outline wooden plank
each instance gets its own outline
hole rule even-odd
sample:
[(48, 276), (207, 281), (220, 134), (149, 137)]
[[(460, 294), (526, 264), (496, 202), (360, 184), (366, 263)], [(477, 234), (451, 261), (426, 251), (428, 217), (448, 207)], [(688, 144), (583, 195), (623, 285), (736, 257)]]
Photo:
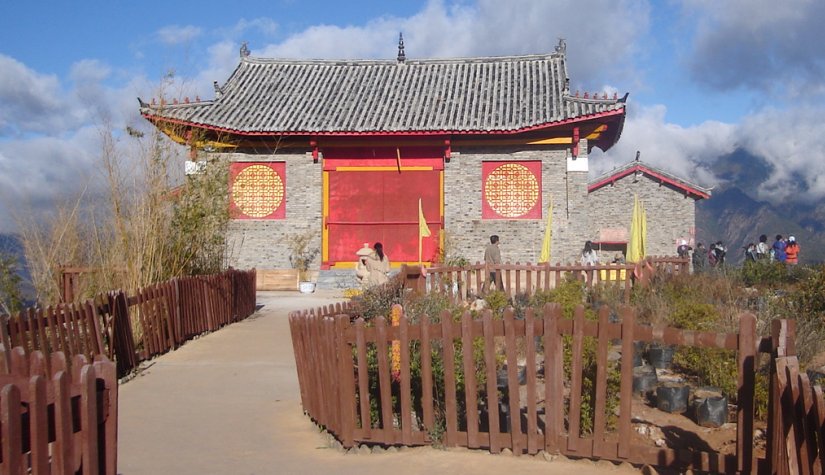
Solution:
[(618, 424), (619, 438), (617, 455), (622, 459), (630, 458), (630, 446), (632, 438), (631, 414), (632, 410), (632, 391), (633, 363), (635, 316), (635, 311), (632, 307), (624, 306), (619, 311), (621, 319), (622, 337), (621, 375), (620, 390), (620, 411)]
[[(535, 312), (533, 308), (529, 308), (526, 313), (524, 323), (525, 323), (526, 371), (526, 385), (527, 395), (526, 399), (527, 407), (527, 453), (533, 455), (541, 449), (538, 430), (537, 391), (536, 351), (535, 334)], [(528, 275), (528, 287), (529, 285), (529, 273)]]
[(402, 444), (409, 446), (412, 442), (412, 417), (411, 384), (410, 351), (409, 324), (406, 314), (403, 313), (401, 306), (396, 304), (393, 312), (400, 312), (399, 331), (400, 361), (400, 386), (401, 412), (400, 416), (402, 431)]
[(563, 367), (563, 347), (562, 340), (559, 334), (558, 323), (561, 318), (561, 308), (559, 304), (554, 303), (545, 305), (543, 312), (544, 325), (545, 373), (545, 450), (553, 454), (560, 453), (560, 437), (564, 428)]
[(108, 397), (108, 401), (103, 403), (108, 405), (108, 414), (104, 413), (105, 419), (103, 426), (103, 436), (98, 440), (102, 440), (104, 445), (100, 453), (103, 458), (100, 465), (105, 471), (106, 475), (115, 475), (117, 466), (118, 394), (118, 383), (115, 364), (103, 356), (99, 356), (94, 363), (95, 371), (98, 378), (103, 380), (105, 393)]
[(3, 458), (3, 463), (0, 467), (3, 475), (10, 474), (18, 475), (23, 473), (22, 440), (21, 407), (21, 397), (20, 390), (16, 385), (10, 384), (3, 387), (0, 391), (0, 433), (2, 437), (1, 443)]
[(430, 338), (430, 333), (429, 316), (424, 315), (421, 319), (420, 325), (421, 357), (422, 399), (423, 423), (425, 431), (432, 432), (435, 428), (435, 424), (433, 402), (435, 395), (433, 391), (432, 366), (432, 354)]
[(815, 420), (814, 425), (816, 437), (818, 444), (816, 462), (814, 469), (816, 473), (822, 474), (825, 469), (825, 439), (825, 398), (821, 385), (816, 385), (812, 388), (813, 396), (813, 413)]
[(364, 433), (364, 437), (371, 439), (370, 401), (369, 386), (369, 373), (367, 361), (367, 347), (364, 332), (365, 322), (363, 318), (358, 318), (355, 323), (357, 356), (357, 373), (361, 428)]
[(777, 374), (778, 388), (780, 392), (780, 410), (782, 424), (779, 435), (777, 439), (781, 445), (781, 450), (777, 451), (783, 454), (782, 466), (787, 465), (788, 473), (796, 474), (800, 473), (796, 454), (796, 434), (793, 427), (793, 420), (794, 406), (792, 392), (790, 387), (789, 374), (789, 369), (786, 364), (789, 358), (781, 357), (776, 359), (777, 367)]
[(495, 338), (492, 321), (492, 312), (489, 310), (484, 310), (482, 314), (483, 333), (485, 344), (485, 363), (488, 419), (489, 433), (489, 447), (491, 452), (497, 455), (501, 450), (497, 436), (500, 432), (499, 415), (499, 407), (497, 381), (497, 366), (495, 348)]
[(598, 444), (604, 442), (605, 438), (607, 421), (606, 416), (607, 386), (608, 346), (609, 348), (608, 322), (611, 309), (606, 306), (602, 306), (598, 314), (599, 319), (597, 348), (596, 351), (596, 368), (595, 395), (593, 421), (593, 441), (594, 439), (593, 452), (594, 456), (599, 457)]
[(56, 474), (63, 475), (74, 474), (72, 457), (73, 451), (71, 400), (69, 373), (62, 371), (58, 371), (51, 380), (55, 391), (55, 439), (53, 453), (52, 469)]
[(514, 321), (514, 312), (512, 307), (508, 307), (504, 312), (505, 344), (505, 348), (507, 364), (508, 396), (509, 416), (509, 431), (511, 435), (511, 447), (514, 455), (521, 456), (523, 449), (521, 442), (521, 436), (523, 432), (521, 425), (519, 388), (518, 381), (518, 371), (516, 341), (516, 335)]
[(391, 440), (393, 428), (393, 419), (392, 400), (390, 376), (390, 370), (387, 356), (388, 352), (386, 322), (384, 316), (380, 316), (375, 319), (375, 326), (377, 335), (376, 346), (378, 365), (378, 373), (380, 400), (379, 400), (381, 416), (382, 440), (386, 441)]
[(790, 412), (793, 416), (791, 422), (791, 429), (795, 434), (795, 448), (796, 456), (799, 472), (803, 475), (810, 475), (810, 468), (808, 450), (805, 434), (806, 432), (804, 415), (801, 402), (801, 389), (799, 386), (799, 368), (795, 357), (790, 357), (786, 370), (788, 384), (792, 398), (790, 406)]
[(569, 440), (567, 449), (572, 452), (578, 452), (578, 440), (581, 436), (581, 415), (582, 393), (582, 376), (583, 342), (584, 310), (581, 304), (574, 309), (573, 334), (571, 356), (571, 379), (568, 427)]
[(737, 411), (737, 447), (738, 471), (747, 473), (755, 470), (755, 456), (753, 445), (755, 395), (756, 355), (756, 316), (747, 313), (739, 316), (738, 370)]
[(816, 473), (815, 468), (817, 458), (818, 447), (816, 434), (818, 426), (814, 411), (813, 391), (808, 377), (806, 373), (802, 372), (798, 375), (798, 383), (800, 390), (800, 396), (799, 404), (802, 414), (798, 421), (803, 424), (804, 441), (808, 455), (806, 464), (810, 473)]
[(461, 320), (461, 329), (462, 351), (463, 366), (465, 389), (465, 400), (467, 431), (467, 436), (466, 443), (469, 448), (479, 448), (479, 432), (478, 405), (477, 401), (478, 395), (476, 379), (473, 345), (472, 324), (472, 318), (469, 311), (465, 311), (462, 315)]
[(82, 468), (83, 472), (92, 474), (99, 473), (98, 438), (97, 409), (98, 405), (95, 374), (94, 367), (90, 365), (86, 365), (82, 368), (80, 377), (81, 391), (80, 416), (81, 422), (81, 432)]
[(48, 405), (46, 383), (47, 378), (41, 375), (36, 375), (31, 378), (29, 382), (29, 390), (30, 398), (28, 402), (29, 406), (29, 411), (31, 466), (32, 474), (36, 475), (49, 473), (49, 456), (48, 411)]
[(457, 445), (457, 420), (455, 364), (455, 353), (452, 326), (452, 317), (449, 311), (444, 310), (441, 314), (444, 377), (445, 393), (445, 416), (446, 436), (445, 445), (448, 447), (453, 447)]

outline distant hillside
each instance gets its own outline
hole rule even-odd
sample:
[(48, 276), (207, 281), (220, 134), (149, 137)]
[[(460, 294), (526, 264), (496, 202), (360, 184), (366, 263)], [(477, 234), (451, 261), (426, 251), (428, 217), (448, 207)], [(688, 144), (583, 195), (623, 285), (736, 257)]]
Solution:
[(720, 159), (715, 168), (718, 176), (727, 181), (725, 185), (714, 189), (710, 199), (698, 202), (696, 214), (697, 240), (706, 244), (720, 240), (727, 246), (730, 262), (738, 264), (743, 261), (743, 247), (750, 242), (756, 243), (761, 234), (767, 234), (769, 244), (773, 242), (776, 234), (794, 235), (801, 246), (800, 261), (804, 263), (825, 262), (825, 205), (783, 207), (779, 209), (771, 203), (756, 200), (747, 190), (754, 190), (771, 174), (771, 167), (760, 159), (742, 151), (738, 151)]

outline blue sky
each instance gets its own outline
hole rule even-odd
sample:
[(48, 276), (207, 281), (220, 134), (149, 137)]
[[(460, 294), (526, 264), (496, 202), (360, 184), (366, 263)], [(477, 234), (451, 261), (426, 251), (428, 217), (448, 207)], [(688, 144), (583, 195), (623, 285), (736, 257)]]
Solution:
[(23, 203), (41, 209), (79, 187), (94, 186), (94, 169), (99, 166), (101, 127), (147, 129), (137, 112), (136, 97), (153, 98), (165, 76), (172, 95), (213, 98), (212, 81), (224, 82), (237, 64), (240, 42), (247, 41), (253, 56), (305, 58), (395, 58), (398, 32), (404, 33), (408, 58), (503, 55), (551, 52), (561, 36), (566, 39), (571, 90), (630, 93), (627, 122), (620, 143), (606, 153), (593, 152), (590, 171), (596, 174), (632, 159), (640, 149), (643, 160), (706, 186), (718, 185), (712, 166), (721, 157), (741, 147), (772, 167), (772, 176), (755, 191), (762, 199), (816, 202), (825, 197), (825, 126), (821, 125), (825, 98), (825, 48), (821, 47), (825, 4), (820, 0), (788, 0), (780, 5), (768, 0), (508, 0), (336, 1), (290, 0), (246, 1), (239, 7), (227, 2), (92, 1), (80, 2), (6, 2), (0, 22), (0, 231), (9, 229), (8, 211)]

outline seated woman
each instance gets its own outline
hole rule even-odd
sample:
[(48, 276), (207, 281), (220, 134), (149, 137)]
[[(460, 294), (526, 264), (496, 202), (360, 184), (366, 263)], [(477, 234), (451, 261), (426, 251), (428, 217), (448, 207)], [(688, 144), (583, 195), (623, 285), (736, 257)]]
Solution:
[(366, 286), (385, 284), (389, 279), (388, 277), (390, 270), (390, 262), (388, 256), (384, 254), (382, 243), (376, 242), (373, 249), (373, 253), (366, 259), (365, 264), (368, 273)]

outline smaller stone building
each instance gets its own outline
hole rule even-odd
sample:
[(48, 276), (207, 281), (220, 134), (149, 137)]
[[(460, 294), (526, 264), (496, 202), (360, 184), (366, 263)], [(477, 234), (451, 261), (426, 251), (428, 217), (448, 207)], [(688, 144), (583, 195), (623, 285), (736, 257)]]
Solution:
[(710, 198), (710, 190), (691, 183), (641, 161), (635, 160), (598, 177), (588, 183), (588, 203), (591, 219), (590, 239), (599, 251), (602, 262), (608, 261), (619, 253), (625, 253), (629, 232), (635, 194), (645, 207), (647, 220), (646, 252), (647, 256), (673, 256), (680, 241), (685, 239), (692, 247), (695, 242), (695, 205), (697, 200)]

